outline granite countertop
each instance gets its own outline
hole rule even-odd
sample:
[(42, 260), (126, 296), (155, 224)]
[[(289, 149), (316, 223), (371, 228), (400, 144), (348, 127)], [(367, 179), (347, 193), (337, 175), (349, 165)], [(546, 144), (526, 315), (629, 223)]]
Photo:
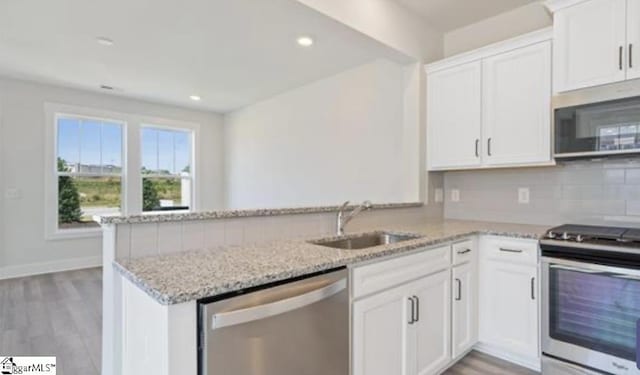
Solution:
[[(151, 213), (139, 215), (121, 216), (97, 216), (93, 219), (103, 225), (112, 224), (125, 224), (181, 221), (198, 220), (217, 219), (241, 217), (276, 216), (280, 215), (303, 214), (331, 212), (336, 212), (342, 207), (338, 206), (316, 206), (314, 207), (276, 208), (256, 209), (221, 210), (194, 212), (185, 212)], [(372, 204), (372, 209), (390, 209), (419, 207), (423, 206), (423, 202), (405, 202), (401, 203), (380, 203)], [(351, 210), (358, 206), (357, 204), (346, 206)]]
[[(404, 253), (423, 247), (459, 239), (476, 234), (490, 234), (520, 238), (539, 239), (547, 228), (542, 226), (450, 220), (405, 226), (379, 228), (396, 233), (418, 234), (424, 237), (393, 244), (378, 246), (360, 250), (340, 250), (309, 243), (309, 239), (284, 240), (261, 244), (237, 246), (225, 246), (212, 249), (191, 251), (167, 255), (146, 257), (113, 262), (115, 269), (161, 304), (168, 305), (186, 302), (321, 271), (354, 264), (376, 258)], [(361, 234), (355, 233), (347, 237), (356, 237)]]

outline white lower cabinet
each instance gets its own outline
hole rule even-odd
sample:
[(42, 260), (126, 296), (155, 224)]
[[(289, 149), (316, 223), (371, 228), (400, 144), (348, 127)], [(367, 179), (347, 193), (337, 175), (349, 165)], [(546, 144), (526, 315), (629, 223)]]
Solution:
[(476, 278), (475, 263), (467, 263), (453, 268), (452, 273), (452, 358), (458, 358), (474, 346), (477, 341), (478, 324), (477, 293), (477, 285)]
[(415, 352), (416, 360), (411, 362), (416, 364), (417, 368), (414, 374), (423, 375), (434, 374), (446, 366), (451, 361), (450, 346), (450, 335), (449, 330), (451, 318), (450, 305), (450, 271), (447, 269), (417, 281), (413, 287), (418, 303), (418, 314), (417, 320), (410, 329), (415, 330), (415, 341), (411, 339), (410, 343), (415, 343)]
[[(438, 374), (474, 348), (534, 369), (540, 369), (539, 340), (539, 318), (537, 264), (537, 241), (491, 236), (480, 236), (479, 246), (477, 237), (409, 255), (366, 265), (352, 269), (352, 375), (423, 375)], [(416, 270), (416, 264), (424, 270), (423, 277)], [(428, 257), (432, 262), (424, 262)]]
[(407, 288), (404, 285), (381, 292), (354, 302), (352, 308), (352, 343), (352, 375), (386, 375), (391, 374), (408, 375), (407, 366), (407, 336), (411, 312), (409, 307), (408, 294)]
[(537, 241), (508, 240), (504, 242), (498, 239), (482, 241), (480, 261), (480, 289), (479, 336), (481, 349), (489, 353), (534, 369), (540, 369), (539, 328), (538, 266), (535, 256), (537, 252)]
[(367, 297), (353, 303), (353, 375), (364, 375), (423, 375), (435, 373), (449, 363), (449, 333), (450, 309), (449, 304), (450, 282), (450, 270), (446, 269), (437, 273)]

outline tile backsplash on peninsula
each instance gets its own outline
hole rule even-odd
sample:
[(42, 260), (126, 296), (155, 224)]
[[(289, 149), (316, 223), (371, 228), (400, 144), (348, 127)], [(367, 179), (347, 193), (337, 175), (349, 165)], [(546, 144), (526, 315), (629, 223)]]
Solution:
[[(546, 225), (556, 225), (564, 223), (603, 224), (625, 223), (632, 226), (640, 225), (640, 157), (638, 158), (577, 161), (560, 163), (554, 167), (550, 167), (446, 172), (444, 175), (445, 197), (444, 217), (448, 219), (478, 220)], [(529, 204), (518, 202), (518, 188), (530, 188)], [(451, 193), (456, 188), (459, 192), (459, 202), (452, 202)]]

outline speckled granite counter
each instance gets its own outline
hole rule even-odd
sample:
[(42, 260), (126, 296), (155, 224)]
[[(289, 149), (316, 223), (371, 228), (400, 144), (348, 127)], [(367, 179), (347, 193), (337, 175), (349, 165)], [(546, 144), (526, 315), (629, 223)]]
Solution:
[(233, 247), (221, 247), (213, 249), (192, 251), (169, 255), (147, 257), (113, 263), (116, 269), (161, 304), (169, 305), (222, 294), (228, 292), (343, 266), (351, 265), (375, 258), (408, 252), (423, 247), (451, 241), (475, 234), (490, 234), (522, 238), (538, 239), (548, 228), (538, 226), (466, 221), (449, 220), (437, 222), (429, 222), (408, 226), (378, 228), (394, 232), (418, 234), (425, 237), (394, 244), (383, 245), (360, 250), (340, 250), (308, 243), (308, 239), (287, 240), (249, 246)]
[[(180, 221), (218, 219), (241, 217), (248, 217), (271, 216), (300, 214), (323, 213), (337, 212), (341, 206), (317, 206), (315, 207), (277, 208), (257, 209), (231, 210), (224, 210), (193, 212), (154, 213), (150, 214), (123, 216), (100, 216), (97, 220), (101, 224), (127, 224)], [(419, 207), (423, 206), (423, 202), (406, 202), (402, 203), (382, 203), (372, 204), (372, 209), (393, 209)], [(354, 209), (358, 205), (348, 205), (347, 209)]]

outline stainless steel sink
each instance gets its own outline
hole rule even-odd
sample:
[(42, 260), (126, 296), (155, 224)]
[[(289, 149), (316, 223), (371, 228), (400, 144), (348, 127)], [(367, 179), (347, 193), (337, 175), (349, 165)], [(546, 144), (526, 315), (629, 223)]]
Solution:
[(383, 232), (375, 232), (373, 233), (366, 233), (364, 235), (334, 240), (321, 240), (311, 241), (311, 243), (322, 246), (340, 249), (345, 249), (349, 250), (362, 249), (406, 241), (416, 239), (422, 237), (418, 235), (402, 234), (398, 234)]

